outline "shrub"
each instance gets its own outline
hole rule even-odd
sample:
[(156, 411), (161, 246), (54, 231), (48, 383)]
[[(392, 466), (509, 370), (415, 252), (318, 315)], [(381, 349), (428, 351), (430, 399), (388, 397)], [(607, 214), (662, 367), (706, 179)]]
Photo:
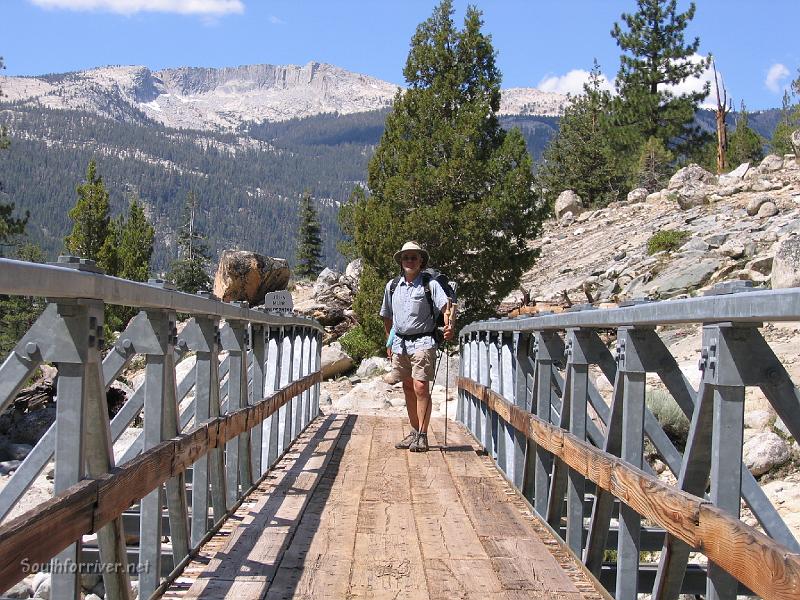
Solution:
[(670, 394), (662, 390), (654, 389), (646, 391), (646, 404), (658, 421), (666, 434), (679, 450), (684, 450), (690, 427), (690, 422)]
[(664, 250), (669, 251), (675, 250), (684, 244), (690, 235), (687, 231), (663, 229), (651, 236), (647, 243), (647, 254), (651, 255)]
[(367, 335), (360, 324), (338, 339), (343, 349), (353, 358), (354, 362), (359, 363), (364, 359), (385, 352), (385, 348), (381, 345), (374, 342), (374, 338)]

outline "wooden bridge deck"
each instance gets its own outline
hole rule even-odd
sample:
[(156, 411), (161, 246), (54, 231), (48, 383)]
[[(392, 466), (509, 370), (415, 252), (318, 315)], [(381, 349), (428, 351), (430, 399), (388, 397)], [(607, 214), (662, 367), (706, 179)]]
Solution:
[(410, 598), (414, 599), (493, 598), (548, 598), (568, 600), (607, 598), (528, 509), (460, 425), (449, 424), (447, 452), (441, 451), (443, 421), (434, 421), (430, 435), (431, 452), (418, 454), (394, 449), (392, 444), (404, 435), (402, 419), (359, 415), (333, 415), (315, 420), (265, 480), (168, 589), (163, 598), (287, 599), (292, 598)]

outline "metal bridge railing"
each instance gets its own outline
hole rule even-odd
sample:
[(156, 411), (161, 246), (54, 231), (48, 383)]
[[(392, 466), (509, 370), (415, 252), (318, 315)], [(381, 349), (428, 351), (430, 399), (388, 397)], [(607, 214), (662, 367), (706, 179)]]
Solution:
[[(741, 287), (722, 284), (706, 297), (638, 304), (607, 310), (584, 310), (533, 317), (482, 321), (460, 331), (461, 367), (457, 415), (543, 520), (559, 533), (578, 559), (620, 600), (634, 600), (638, 593), (652, 593), (654, 598), (675, 600), (682, 593), (705, 593), (708, 599), (734, 599), (738, 593), (755, 593), (765, 598), (800, 598), (800, 545), (742, 461), (745, 387), (758, 386), (796, 440), (800, 439), (800, 392), (758, 329), (765, 322), (800, 321), (800, 289), (737, 292)], [(645, 403), (647, 373), (655, 373), (691, 423), (684, 453), (677, 450)], [(702, 329), (699, 390), (693, 388), (655, 329), (663, 324), (695, 324)], [(647, 436), (677, 480), (673, 487), (656, 477), (643, 455)], [(593, 365), (614, 385), (610, 403), (603, 399), (589, 375)], [(760, 523), (761, 532), (739, 520), (742, 499)], [(705, 554), (709, 566), (688, 563), (692, 552)], [(643, 563), (642, 551), (654, 551), (658, 562)], [(603, 338), (616, 337), (616, 354), (612, 354)]]
[[(0, 522), (7, 516), (51, 459), (55, 458), (54, 499), (0, 525), (0, 589), (6, 589), (34, 570), (49, 569), (52, 573), (51, 598), (80, 598), (80, 577), (90, 554), (82, 537), (95, 533), (99, 558), (93, 566), (103, 575), (107, 598), (131, 598), (130, 573), (138, 576), (139, 598), (148, 598), (162, 586), (162, 539), (168, 529), (174, 574), (221, 523), (319, 412), (322, 327), (311, 319), (252, 310), (242, 303), (224, 303), (205, 295), (190, 295), (168, 289), (161, 283), (142, 284), (103, 275), (90, 262), (63, 256), (58, 266), (0, 259), (0, 294), (47, 297), (47, 308), (0, 366), (0, 411), (5, 410), (41, 362), (51, 362), (58, 366), (56, 420), (0, 492)], [(133, 357), (144, 356), (144, 381), (110, 422), (105, 392)], [(103, 338), (105, 304), (123, 305), (141, 309), (106, 352)], [(143, 432), (122, 456), (114, 456), (113, 444), (140, 413), (143, 417)], [(127, 548), (123, 513), (138, 502), (139, 530), (132, 533), (139, 551)], [(177, 379), (176, 365), (191, 353), (195, 363), (183, 379)], [(191, 316), (178, 335), (176, 313)], [(181, 404), (192, 390), (195, 397), (180, 410)]]

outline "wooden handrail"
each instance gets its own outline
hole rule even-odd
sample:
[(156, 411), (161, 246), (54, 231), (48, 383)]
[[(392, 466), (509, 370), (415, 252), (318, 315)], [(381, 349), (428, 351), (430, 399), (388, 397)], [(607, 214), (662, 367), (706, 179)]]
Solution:
[(322, 381), (321, 372), (317, 372), (288, 384), (259, 402), (229, 414), (212, 419), (187, 432), (153, 447), (114, 471), (99, 478), (83, 480), (67, 489), (61, 494), (1, 526), (0, 533), (0, 589), (7, 589), (28, 574), (32, 565), (42, 565), (83, 535), (92, 534), (121, 514), (124, 510), (166, 481), (185, 470), (202, 456), (262, 422), (297, 395)]
[(498, 393), (466, 377), (459, 377), (457, 387), (473, 396), (530, 440), (562, 460), (571, 468), (637, 511), (640, 515), (657, 523), (671, 534), (687, 543), (692, 549), (701, 552), (765, 600), (795, 600), (800, 597), (800, 556), (767, 536), (714, 506), (705, 500), (672, 487), (617, 457), (599, 449), (511, 403)]

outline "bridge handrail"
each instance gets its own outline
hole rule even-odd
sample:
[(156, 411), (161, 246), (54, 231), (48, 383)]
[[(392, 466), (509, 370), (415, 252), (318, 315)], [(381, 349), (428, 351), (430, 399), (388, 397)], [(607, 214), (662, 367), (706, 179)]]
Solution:
[[(528, 439), (564, 461), (571, 468), (636, 510), (640, 515), (657, 523), (667, 531), (733, 574), (751, 590), (767, 600), (796, 598), (800, 583), (800, 556), (767, 536), (717, 508), (710, 502), (675, 488), (617, 457), (602, 450), (516, 406), (489, 388), (463, 377), (458, 379), (458, 387), (469, 393)], [(762, 562), (770, 566), (768, 578), (760, 569), (750, 567)]]
[[(145, 284), (103, 275), (88, 261), (61, 256), (59, 265), (45, 265), (0, 258), (0, 294), (45, 297), (48, 305), (0, 365), (0, 410), (5, 410), (40, 364), (48, 362), (58, 365), (56, 420), (0, 491), (0, 523), (55, 454), (54, 485), (56, 498), (44, 504), (43, 511), (23, 514), (0, 527), (0, 589), (6, 589), (27, 572), (50, 568), (53, 596), (79, 599), (82, 567), (99, 564), (109, 600), (132, 598), (129, 574), (139, 575), (139, 595), (147, 598), (159, 588), (168, 563), (162, 559), (162, 509), (168, 509), (173, 575), (289, 447), (319, 413), (322, 326), (313, 319), (249, 308), (246, 303), (225, 303), (209, 296), (179, 293), (157, 280)], [(144, 380), (111, 422), (105, 392), (135, 356), (144, 358)], [(103, 357), (106, 305), (125, 305), (139, 310)], [(138, 564), (128, 563), (129, 541), (122, 512), (139, 499)], [(142, 432), (121, 458), (114, 453), (113, 443), (139, 412), (143, 414)], [(83, 556), (85, 534), (96, 531), (99, 560)], [(190, 352), (195, 364), (183, 378), (179, 377), (178, 362)], [(192, 465), (192, 491), (186, 485), (186, 468)], [(178, 313), (191, 317), (178, 332)], [(180, 404), (192, 388), (195, 398)], [(184, 434), (191, 422), (200, 425)], [(118, 499), (110, 492), (121, 489)]]
[(26, 564), (44, 564), (81, 536), (96, 533), (128, 507), (165, 483), (169, 478), (177, 476), (215, 448), (221, 448), (229, 441), (266, 420), (294, 397), (321, 381), (321, 374), (317, 373), (285, 386), (259, 402), (228, 415), (217, 417), (146, 451), (103, 477), (84, 479), (53, 498), (0, 527), (0, 588), (7, 589), (26, 574), (23, 568)]
[(312, 327), (321, 332), (325, 331), (319, 323), (305, 317), (275, 313), (268, 313), (248, 307), (223, 302), (215, 298), (194, 295), (145, 283), (136, 282), (98, 273), (51, 264), (43, 264), (0, 258), (0, 294), (71, 299), (93, 298), (102, 300), (107, 304), (120, 305), (144, 309), (160, 309), (195, 315), (213, 315), (230, 320), (242, 320), (268, 325), (281, 325), (285, 326), (300, 325)]
[(716, 322), (790, 322), (800, 320), (800, 294), (795, 288), (776, 290), (755, 290), (744, 293), (728, 294), (715, 294), (706, 296), (657, 302), (643, 302), (639, 304), (609, 308), (577, 308), (565, 312), (507, 319), (492, 319), (471, 323), (461, 330), (461, 335), (481, 331), (508, 332), (529, 330), (565, 329), (575, 327), (598, 328), (610, 328), (631, 325), (640, 326)]
[[(800, 391), (760, 330), (766, 322), (800, 322), (800, 289), (746, 291), (745, 283), (718, 284), (704, 297), (656, 302), (645, 301), (608, 309), (580, 307), (561, 313), (482, 321), (469, 324), (459, 332), (461, 359), (457, 415), (542, 519), (560, 533), (573, 553), (622, 600), (631, 600), (648, 591), (661, 600), (677, 600), (679, 593), (707, 593), (715, 599), (732, 599), (746, 587), (766, 598), (796, 598), (800, 592), (800, 543), (743, 462), (744, 404), (746, 387), (759, 387), (792, 438), (800, 440)], [(691, 423), (685, 450), (679, 450), (644, 401), (653, 374)], [(691, 382), (656, 328), (667, 324), (702, 327), (698, 387)], [(646, 436), (678, 483), (672, 487), (660, 481), (644, 456)], [(606, 562), (615, 498), (619, 500), (619, 527), (613, 564)], [(650, 534), (643, 536), (642, 517), (658, 522), (666, 530), (663, 543)], [(702, 552), (710, 559), (707, 573), (698, 566), (686, 569), (692, 551)], [(744, 501), (765, 533), (740, 521), (740, 502)], [(639, 554), (645, 550), (661, 550), (656, 576)], [(591, 369), (597, 369), (613, 388), (608, 397), (597, 390)], [(616, 351), (607, 347), (616, 334)], [(591, 517), (584, 505), (591, 500)], [(586, 494), (596, 484), (594, 496)]]

